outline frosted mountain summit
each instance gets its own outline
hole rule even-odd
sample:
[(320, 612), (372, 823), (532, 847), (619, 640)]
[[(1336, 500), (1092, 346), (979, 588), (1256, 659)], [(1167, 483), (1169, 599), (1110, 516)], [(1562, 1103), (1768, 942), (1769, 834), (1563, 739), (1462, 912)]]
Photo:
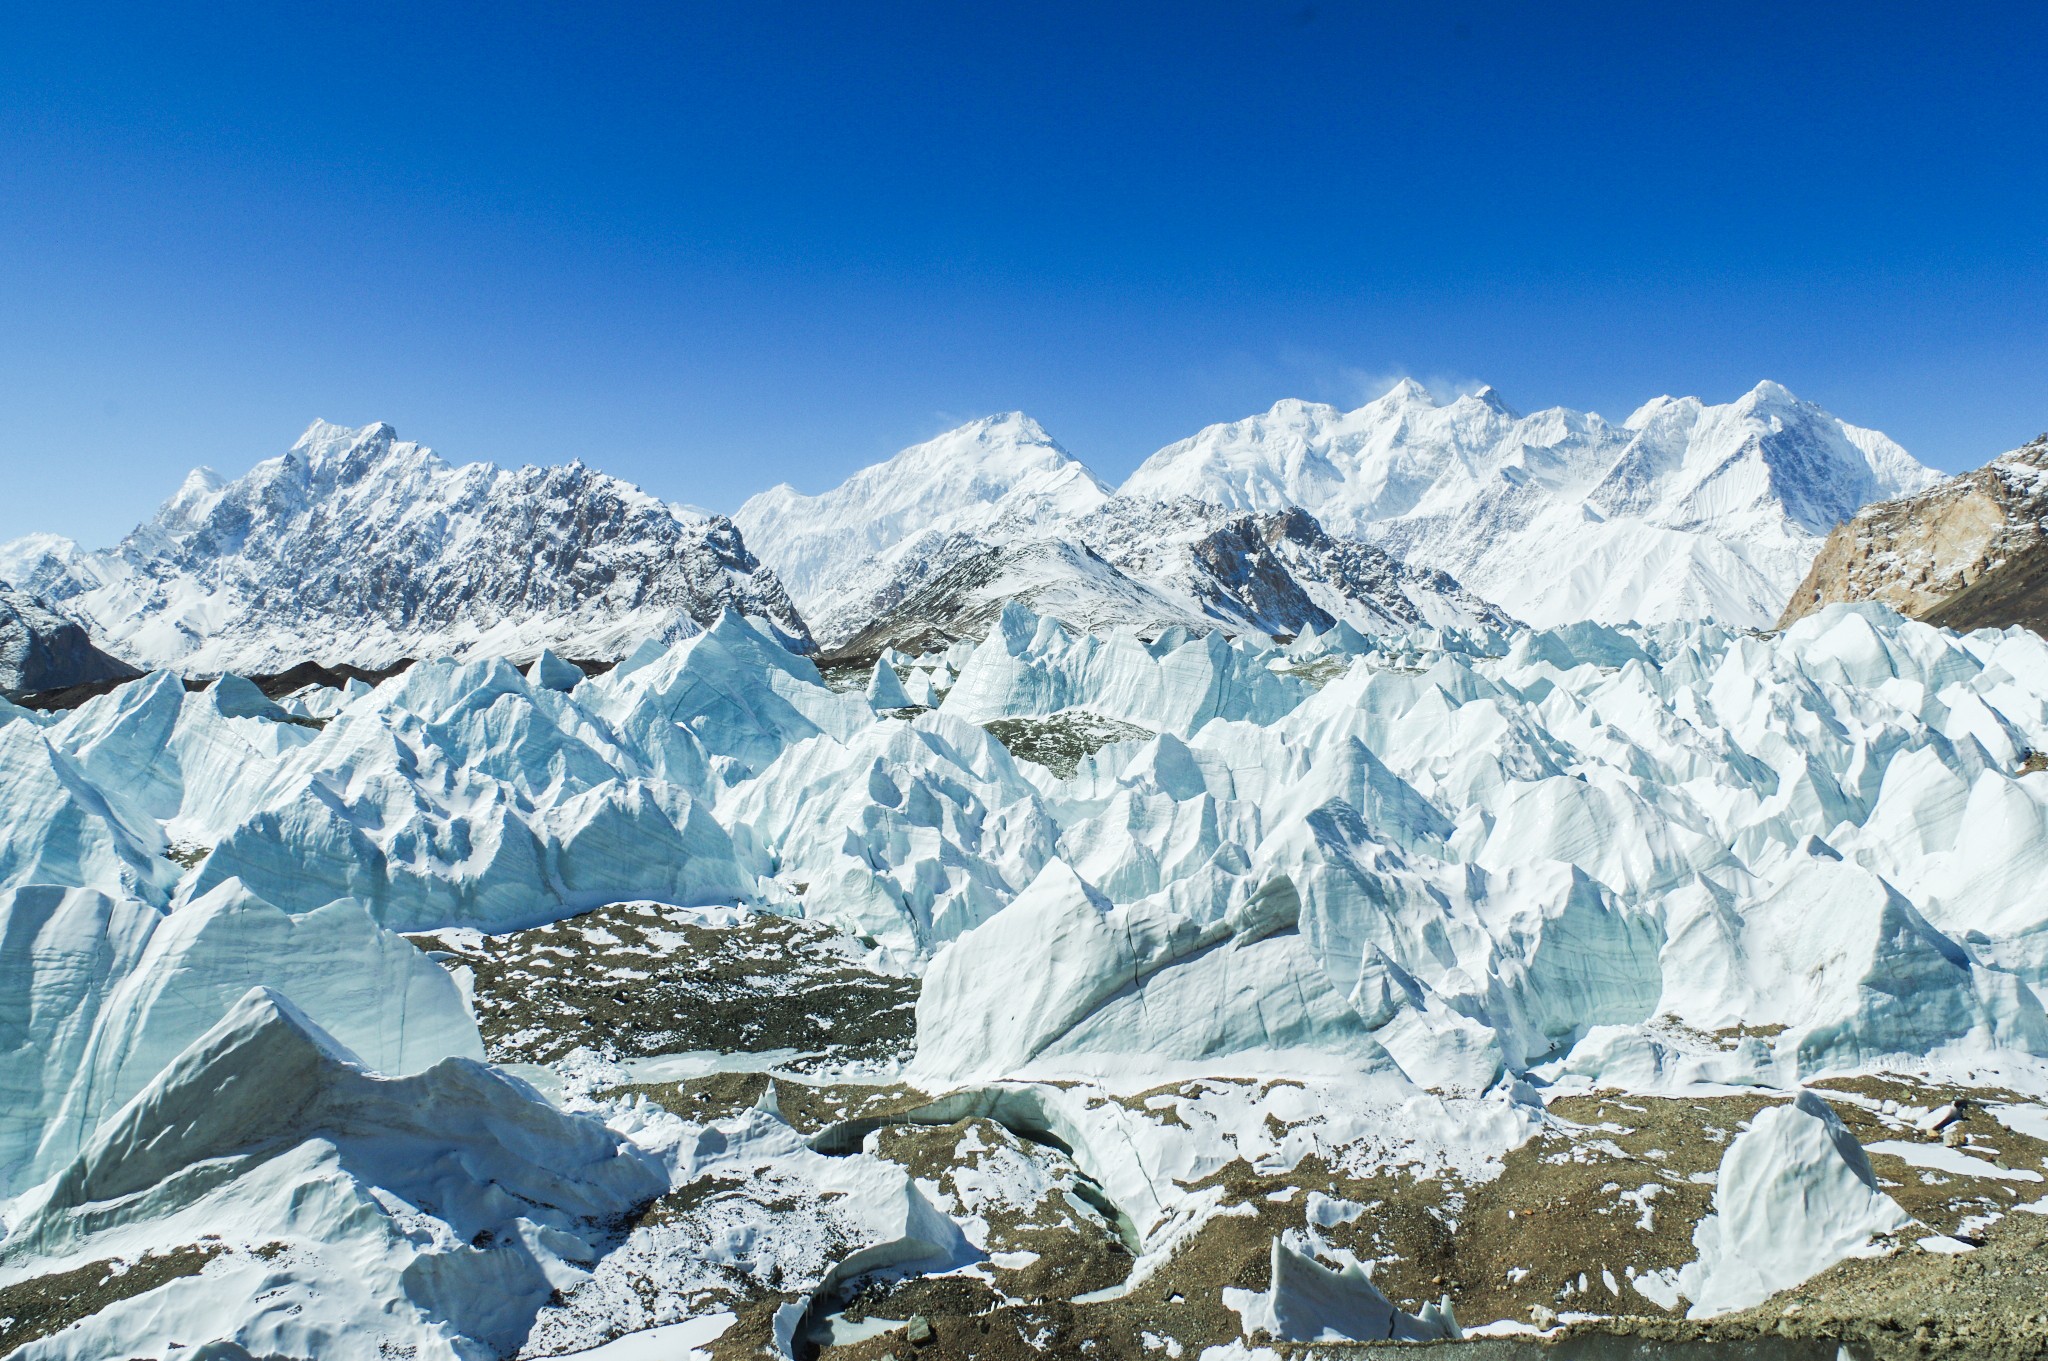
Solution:
[(825, 605), (848, 573), (873, 556), (886, 554), (891, 563), (916, 554), (919, 546), (950, 534), (979, 534), (1005, 519), (1017, 525), (1043, 525), (1089, 513), (1111, 497), (1109, 488), (1021, 411), (976, 420), (864, 469), (831, 490), (809, 497), (784, 483), (752, 497), (732, 516), (755, 551), (772, 564), (807, 614)]
[[(1926, 487), (1937, 477), (1883, 434), (1848, 424), (1768, 381), (1727, 405), (1660, 396), (1620, 423), (1561, 407), (1519, 416), (1491, 388), (1444, 403), (1408, 380), (1355, 411), (1290, 399), (1255, 417), (1209, 427), (1154, 454), (1114, 493), (1020, 412), (987, 418), (906, 450), (813, 497), (782, 486), (752, 498), (735, 516), (753, 548), (785, 578), (827, 648), (897, 632), (926, 638), (949, 611), (970, 632), (992, 619), (999, 586), (1083, 629), (1140, 621), (1291, 631), (1341, 618), (1366, 629), (1391, 621), (1483, 626), (1508, 616), (1535, 624), (1702, 619), (1758, 628), (1774, 620), (1830, 530), (1867, 503)], [(1264, 528), (1225, 535), (1285, 537), (1270, 518), (1302, 513), (1334, 544), (1373, 546), (1388, 556), (1367, 575), (1380, 584), (1310, 615), (1213, 605), (1256, 571), (1248, 559), (1206, 541), (1236, 514), (1270, 517)], [(907, 602), (930, 618), (896, 619)]]
[(109, 650), (144, 664), (197, 671), (277, 672), (306, 659), (378, 667), (405, 657), (475, 653), (525, 660), (548, 648), (567, 656), (617, 658), (649, 638), (672, 638), (710, 624), (726, 606), (758, 621), (795, 648), (809, 647), (809, 631), (773, 574), (761, 569), (728, 519), (664, 502), (584, 465), (506, 470), (482, 463), (454, 466), (381, 423), (355, 429), (316, 421), (288, 452), (229, 482), (209, 469), (197, 469), (155, 516), (108, 552), (84, 553), (67, 540), (39, 536), (0, 548), (0, 573), (85, 620)]
[(1646, 403), (1620, 425), (1560, 406), (1521, 417), (1490, 388), (1443, 404), (1410, 379), (1352, 412), (1291, 399), (1260, 415), (1211, 427), (1153, 454), (1120, 489), (1124, 496), (1160, 499), (1187, 496), (1247, 510), (1308, 509), (1334, 534), (1366, 536), (1415, 564), (1440, 569), (1518, 617), (1540, 626), (1579, 620), (1654, 622), (1704, 617), (1735, 625), (1764, 626), (1774, 620), (1827, 533), (1864, 504), (1928, 486), (1938, 476), (1881, 433), (1850, 425), (1768, 381), (1725, 406), (1665, 396)]
[(823, 646), (862, 651), (888, 644), (935, 643), (982, 635), (1007, 600), (1019, 600), (1082, 631), (1128, 626), (1153, 634), (1174, 627), (1291, 634), (1343, 621), (1358, 627), (1501, 627), (1512, 621), (1441, 573), (1411, 567), (1355, 538), (1335, 542), (1312, 517), (1294, 508), (1256, 516), (1196, 498), (1119, 497), (1025, 415), (1015, 412), (979, 420), (863, 469), (836, 488), (810, 497), (783, 485), (751, 498), (734, 516), (753, 546), (789, 583)]

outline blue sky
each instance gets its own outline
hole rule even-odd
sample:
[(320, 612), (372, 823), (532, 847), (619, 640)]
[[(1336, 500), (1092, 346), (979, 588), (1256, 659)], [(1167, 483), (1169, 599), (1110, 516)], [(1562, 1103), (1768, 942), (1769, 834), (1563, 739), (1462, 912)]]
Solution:
[(203, 461), (233, 475), (286, 447), (309, 419), (386, 420), (458, 460), (588, 461), (668, 497), (726, 510), (775, 480), (816, 491), (863, 464), (977, 414), (1022, 407), (1105, 476), (1120, 477), (1159, 444), (1294, 395), (1355, 404), (1405, 372), (1446, 388), (1484, 379), (1525, 411), (1559, 402), (1619, 416), (1659, 392), (1728, 400), (1767, 376), (1947, 468), (1967, 467), (2048, 427), (2048, 11), (2042, 7), (1311, 4), (281, 5), (11, 7), (0, 25), (0, 538), (39, 529), (110, 543)]

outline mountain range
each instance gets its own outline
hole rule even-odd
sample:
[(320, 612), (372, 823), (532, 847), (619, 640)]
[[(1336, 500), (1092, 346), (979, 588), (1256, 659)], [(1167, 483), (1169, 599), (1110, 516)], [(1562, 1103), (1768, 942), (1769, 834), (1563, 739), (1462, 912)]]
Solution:
[[(1054, 533), (1069, 537), (1112, 497), (1134, 503), (1198, 503), (1254, 514), (1307, 510), (1329, 534), (1376, 544), (1407, 564), (1444, 573), (1507, 613), (1532, 624), (1700, 618), (1759, 628), (1775, 619), (1827, 532), (1866, 502), (1925, 488), (1939, 477), (1882, 434), (1850, 425), (1768, 381), (1725, 406), (1666, 396), (1645, 404), (1621, 424), (1560, 407), (1520, 417), (1491, 389), (1444, 402), (1407, 380), (1355, 411), (1289, 399), (1260, 415), (1209, 427), (1150, 456), (1114, 494), (1019, 412), (976, 423), (910, 449), (815, 497), (779, 487), (750, 499), (733, 517), (764, 560), (776, 567), (823, 638), (846, 636), (871, 599), (892, 595), (891, 579), (918, 572), (947, 533), (969, 533), (994, 546)], [(898, 514), (904, 506), (942, 508), (921, 518)]]
[(108, 651), (139, 664), (197, 671), (279, 672), (304, 660), (377, 668), (407, 657), (467, 653), (532, 657), (545, 647), (567, 656), (616, 658), (648, 638), (669, 639), (711, 622), (727, 607), (760, 622), (799, 651), (812, 646), (804, 622), (772, 573), (762, 569), (726, 518), (664, 503), (628, 484), (582, 465), (504, 470), (482, 462), (455, 467), (381, 423), (355, 429), (316, 421), (288, 452), (229, 482), (208, 469), (195, 470), (152, 518), (111, 549), (88, 554), (67, 540), (38, 536), (0, 548), (0, 577), (84, 622)]
[[(1774, 632), (1731, 627), (1823, 519), (1845, 513), (1799, 599), (1844, 589), (1942, 613), (2037, 556), (2046, 444), (1969, 477), (1844, 512), (1858, 497), (1925, 480), (1879, 440), (1770, 390), (1723, 408), (1665, 402), (1638, 430), (1402, 391), (1359, 413), (1301, 406), (1178, 444), (1113, 490), (1020, 415), (981, 421), (808, 499), (784, 490), (732, 521), (663, 502), (586, 468), (455, 468), (382, 426), (325, 426), (233, 482), (203, 472), (112, 551), (35, 538), (0, 552), (0, 683), (48, 686), (61, 667), (119, 669), (91, 637), (170, 670), (0, 708), (0, 1349), (12, 1361), (182, 1356), (337, 1361), (622, 1361), (659, 1357), (1271, 1358), (1275, 1346), (1556, 1337), (1618, 1355), (1662, 1335), (1731, 1355), (2041, 1356), (2048, 1199), (2048, 637), (2022, 628), (1951, 632), (1869, 600), (1828, 604)], [(1486, 532), (1521, 565), (1526, 609), (1573, 598), (1574, 574), (1616, 573), (1599, 597), (1728, 617), (1532, 628), (1421, 557)]]
[(148, 522), (104, 552), (41, 534), (0, 547), (0, 579), (89, 630), (100, 647), (125, 661), (197, 672), (276, 673), (306, 660), (375, 668), (426, 655), (569, 656), (601, 661), (704, 627), (730, 607), (798, 649), (865, 655), (887, 646), (979, 636), (1011, 598), (1082, 631), (1129, 625), (1150, 637), (1177, 626), (1284, 637), (1345, 623), (1362, 630), (1694, 619), (1758, 628), (1775, 620), (1828, 532), (1868, 502), (1924, 490), (1938, 478), (1883, 435), (1847, 424), (1769, 382), (1725, 405), (1658, 397), (1620, 424), (1560, 407), (1521, 417), (1490, 389), (1444, 402), (1406, 381), (1356, 411), (1292, 400), (1164, 447), (1113, 488), (1020, 412), (989, 416), (907, 449), (814, 496), (781, 485), (750, 498), (731, 519), (662, 501), (578, 462), (550, 469), (451, 464), (381, 424), (352, 428), (317, 421), (288, 452), (231, 481), (197, 469)]

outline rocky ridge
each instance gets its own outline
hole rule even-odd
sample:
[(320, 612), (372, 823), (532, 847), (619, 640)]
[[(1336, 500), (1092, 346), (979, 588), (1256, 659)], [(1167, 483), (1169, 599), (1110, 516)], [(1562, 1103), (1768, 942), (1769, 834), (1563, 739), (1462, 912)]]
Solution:
[(2044, 581), (2044, 544), (2048, 544), (2048, 434), (1983, 466), (1913, 494), (1867, 505), (1832, 531), (1777, 622), (1782, 628), (1833, 602), (1878, 600), (1908, 615), (1963, 629), (2021, 623), (2040, 630), (2048, 626), (2048, 581)]
[(1402, 631), (1413, 627), (1510, 628), (1515, 621), (1441, 572), (1412, 567), (1374, 544), (1332, 536), (1306, 511), (1240, 512), (1190, 498), (1159, 502), (1118, 496), (1079, 516), (1051, 522), (1007, 515), (974, 532), (929, 532), (865, 561), (810, 619), (822, 646), (839, 655), (869, 656), (890, 645), (913, 653), (984, 635), (1009, 599), (1084, 633), (1128, 626), (1151, 638), (1173, 627), (1284, 637), (1327, 630), (1341, 621), (1363, 631)]
[(141, 673), (95, 646), (85, 628), (33, 596), (0, 583), (0, 692), (18, 694), (55, 690), (85, 684), (129, 678)]

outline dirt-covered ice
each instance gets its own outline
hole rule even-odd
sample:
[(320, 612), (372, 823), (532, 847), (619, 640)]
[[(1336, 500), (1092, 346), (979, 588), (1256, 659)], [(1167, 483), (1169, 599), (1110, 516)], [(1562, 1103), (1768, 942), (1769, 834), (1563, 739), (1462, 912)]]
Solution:
[[(1849, 1300), (1896, 1319), (1885, 1279), (1956, 1279), (1994, 1299), (2048, 1205), (2048, 899), (2048, 643), (2019, 631), (1958, 636), (1863, 605), (1827, 609), (1767, 638), (1698, 625), (1368, 636), (1343, 627), (1278, 648), (1216, 636), (1074, 636), (1017, 608), (941, 657), (884, 656), (841, 690), (740, 617), (587, 678), (562, 667), (424, 661), (381, 685), (294, 697), (291, 713), (229, 681), (198, 692), (160, 673), (57, 716), (0, 708), (0, 1299), (23, 1357), (104, 1356), (160, 1345), (291, 1356), (547, 1357), (663, 1328), (712, 1353), (1157, 1356), (1367, 1330), (1739, 1328), (1795, 1291), (1847, 1338)], [(1987, 1308), (1984, 1327), (2023, 1341), (2032, 1314)], [(1962, 1345), (1961, 1321), (1928, 1315), (1928, 1346)]]

